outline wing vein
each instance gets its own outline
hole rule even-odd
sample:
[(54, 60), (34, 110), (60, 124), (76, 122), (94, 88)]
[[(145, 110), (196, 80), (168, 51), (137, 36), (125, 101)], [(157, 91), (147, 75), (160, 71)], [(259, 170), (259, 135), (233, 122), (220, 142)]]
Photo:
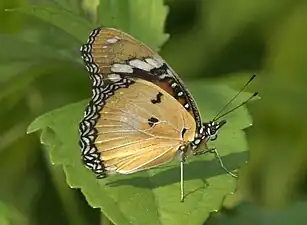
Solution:
[[(159, 116), (149, 112), (149, 111), (142, 107), (141, 107), (133, 102), (129, 99), (125, 98), (125, 99), (128, 103), (141, 110), (148, 114), (148, 117), (152, 117), (153, 116), (160, 119), (162, 117), (160, 116)], [(179, 133), (181, 133), (181, 131), (176, 128), (175, 125), (167, 121), (164, 121), (169, 125), (173, 128), (173, 129)], [(150, 99), (150, 95), (149, 97), (148, 92), (146, 92), (147, 96), (143, 99)], [(161, 107), (160, 105), (157, 105), (158, 108), (161, 113)], [(140, 118), (144, 119), (147, 123), (147, 119), (142, 117)], [(162, 115), (160, 112), (159, 114)]]
[(155, 137), (149, 137), (151, 138), (141, 139), (136, 141), (130, 142), (124, 143), (126, 144), (117, 145), (113, 147), (106, 149), (102, 150), (104, 151), (102, 152), (109, 151), (120, 148), (129, 146), (135, 144), (140, 143), (144, 141), (149, 141), (147, 140), (155, 139)]

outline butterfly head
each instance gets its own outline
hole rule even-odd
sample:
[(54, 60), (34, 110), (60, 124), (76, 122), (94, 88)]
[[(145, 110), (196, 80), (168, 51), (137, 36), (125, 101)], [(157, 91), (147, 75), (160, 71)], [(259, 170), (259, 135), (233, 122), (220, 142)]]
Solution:
[(216, 140), (218, 133), (219, 129), (224, 125), (226, 124), (226, 120), (222, 120), (220, 121), (212, 121), (204, 123), (203, 122), (204, 138), (205, 138), (212, 141)]

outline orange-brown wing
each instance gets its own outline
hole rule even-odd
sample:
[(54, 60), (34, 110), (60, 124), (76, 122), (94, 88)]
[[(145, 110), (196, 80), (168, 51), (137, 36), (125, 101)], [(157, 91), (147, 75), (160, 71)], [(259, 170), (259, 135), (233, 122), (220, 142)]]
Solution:
[(105, 76), (111, 73), (115, 73), (133, 77), (138, 77), (154, 83), (166, 91), (185, 107), (185, 108), (194, 118), (196, 122), (196, 126), (200, 129), (201, 125), (200, 114), (194, 99), (188, 89), (184, 85), (182, 81), (174, 71), (160, 56), (147, 46), (124, 32), (111, 28), (97, 28), (91, 33), (87, 44), (83, 45), (81, 49), (82, 55), (86, 64), (87, 70), (94, 76)]
[(153, 58), (157, 58), (156, 63), (157, 67), (162, 66), (164, 62), (157, 54), (144, 44), (138, 41), (131, 36), (121, 31), (111, 28), (101, 28), (92, 32), (98, 32), (93, 34), (93, 40), (91, 55), (92, 53), (93, 60), (100, 69), (100, 73), (104, 74), (113, 73), (110, 69), (113, 64), (117, 64), (126, 63), (129, 59), (144, 58), (148, 57)]
[[(98, 110), (99, 118), (94, 127), (95, 133), (95, 137), (92, 141), (97, 151), (90, 150), (83, 152), (83, 158), (86, 163), (87, 167), (91, 168), (97, 174), (111, 173), (115, 172), (125, 174), (132, 173), (168, 162), (175, 156), (179, 147), (193, 140), (195, 133), (196, 125), (192, 116), (173, 98), (169, 94), (159, 87), (145, 80), (137, 79), (127, 88), (123, 88), (119, 89), (106, 99), (102, 107)], [(100, 157), (93, 160), (97, 155)]]

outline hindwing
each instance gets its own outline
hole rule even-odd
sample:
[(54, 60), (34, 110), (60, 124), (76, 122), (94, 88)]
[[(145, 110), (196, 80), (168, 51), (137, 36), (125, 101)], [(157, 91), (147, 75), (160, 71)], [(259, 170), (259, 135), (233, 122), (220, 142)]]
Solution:
[(130, 80), (126, 87), (116, 88), (117, 82), (114, 83), (112, 88), (105, 89), (101, 93), (99, 99), (104, 99), (99, 104), (95, 103), (95, 93), (88, 107), (90, 113), (86, 113), (84, 118), (80, 125), (82, 149), (82, 156), (86, 166), (94, 171), (98, 176), (102, 177), (109, 173), (115, 172), (125, 174), (132, 173), (149, 168), (160, 165), (173, 159), (181, 145), (188, 149), (188, 143), (194, 139), (195, 129), (195, 122), (192, 116), (181, 105), (164, 90), (148, 81), (139, 79), (133, 80), (123, 78), (122, 80)]

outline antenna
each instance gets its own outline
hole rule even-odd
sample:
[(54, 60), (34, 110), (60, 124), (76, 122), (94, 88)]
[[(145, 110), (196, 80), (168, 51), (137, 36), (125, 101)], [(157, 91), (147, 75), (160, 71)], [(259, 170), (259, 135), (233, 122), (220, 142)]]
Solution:
[(246, 100), (241, 103), (235, 107), (219, 116), (214, 119), (217, 120), (226, 115), (234, 111), (242, 106), (246, 104), (252, 99), (258, 95), (258, 92), (256, 92), (251, 95), (253, 96), (251, 96)]
[[(256, 74), (253, 74), (251, 77), (246, 83), (238, 92), (223, 108), (219, 111), (213, 119), (212, 121), (216, 121), (219, 118), (221, 118), (221, 116), (219, 116), (235, 99), (250, 83), (256, 76)], [(243, 105), (247, 103), (251, 98), (247, 101), (247, 99)], [(236, 107), (235, 108), (230, 111), (232, 111), (237, 108), (238, 108), (238, 106)], [(242, 106), (242, 103), (239, 105)], [(254, 95), (252, 98), (255, 97)], [(229, 110), (228, 114), (230, 112)], [(224, 113), (223, 115), (225, 115)]]

